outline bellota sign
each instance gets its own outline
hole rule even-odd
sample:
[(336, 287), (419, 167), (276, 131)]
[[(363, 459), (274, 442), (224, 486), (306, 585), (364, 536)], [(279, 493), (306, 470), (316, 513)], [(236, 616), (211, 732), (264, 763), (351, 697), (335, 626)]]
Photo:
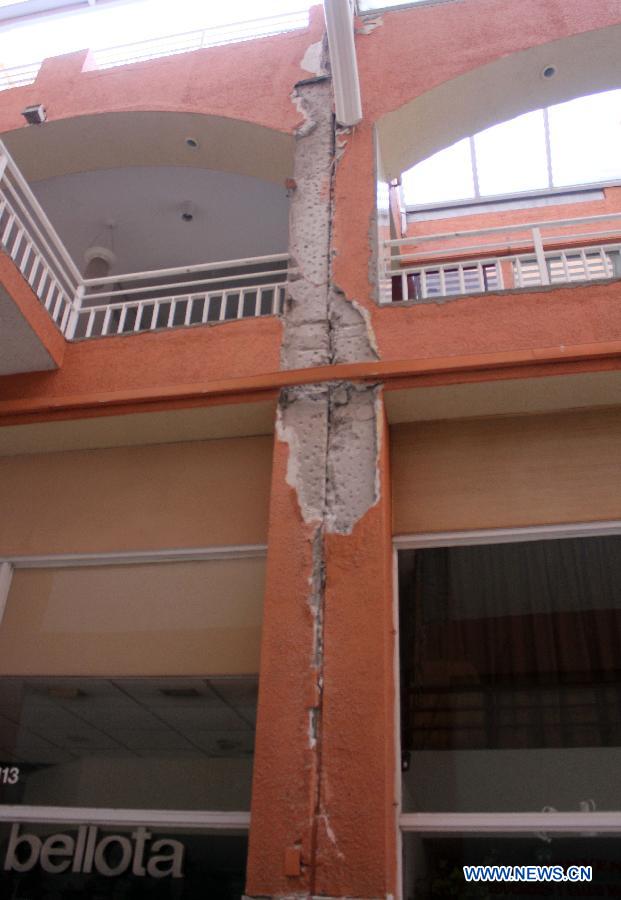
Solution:
[(185, 847), (181, 842), (169, 839), (158, 839), (148, 846), (153, 835), (144, 827), (140, 826), (128, 836), (115, 834), (99, 838), (97, 826), (80, 825), (76, 838), (60, 833), (51, 835), (44, 839), (34, 834), (20, 833), (20, 824), (12, 824), (4, 865), (5, 871), (28, 872), (38, 863), (45, 872), (55, 874), (71, 870), (75, 873), (90, 873), (94, 871), (105, 876), (118, 876), (131, 868), (132, 875), (159, 878), (170, 876), (174, 878), (183, 878), (182, 867)]

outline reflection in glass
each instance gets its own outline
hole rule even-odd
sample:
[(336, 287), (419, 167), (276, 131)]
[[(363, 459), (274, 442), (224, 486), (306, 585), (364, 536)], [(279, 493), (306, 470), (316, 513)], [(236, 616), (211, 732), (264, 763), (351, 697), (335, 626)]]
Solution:
[[(249, 809), (257, 696), (257, 677), (149, 679), (0, 678), (0, 803), (13, 804), (162, 809), (242, 810)], [(9, 773), (18, 768), (17, 780)]]
[[(621, 892), (621, 857), (619, 853), (619, 836), (544, 836), (471, 835), (432, 836), (405, 834), (404, 839), (404, 900), (439, 900), (443, 898), (458, 898), (462, 900), (479, 900), (511, 898), (545, 897), (549, 898), (618, 896)], [(552, 884), (522, 883), (466, 883), (463, 874), (463, 865), (552, 866), (592, 866), (593, 883), (556, 883)]]
[[(200, 897), (218, 900), (239, 900), (244, 891), (247, 848), (247, 835), (236, 833), (223, 833), (163, 827), (90, 826), (25, 824), (20, 826), (0, 823), (0, 897), (5, 898), (27, 898), (33, 900), (153, 900), (193, 900)], [(62, 851), (45, 856), (46, 845)], [(167, 855), (169, 859), (157, 859), (157, 855)]]
[(406, 770), (403, 778), (405, 810), (448, 811), (539, 811), (548, 805), (563, 811), (576, 810), (586, 800), (599, 810), (621, 809), (621, 616), (621, 536), (407, 551), (401, 555), (400, 572), (402, 740)]

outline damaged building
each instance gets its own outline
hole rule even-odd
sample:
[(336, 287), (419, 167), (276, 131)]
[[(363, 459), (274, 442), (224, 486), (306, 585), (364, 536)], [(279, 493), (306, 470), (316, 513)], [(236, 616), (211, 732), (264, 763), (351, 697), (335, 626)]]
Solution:
[(557, 866), (566, 882), (546, 896), (603, 896), (619, 890), (621, 683), (621, 5), (603, 0), (409, 0), (338, 0), (233, 28), (212, 27), (116, 46), (57, 53), (51, 37), (64, 23), (131, 10), (131, 0), (49, 4), (27, 0), (0, 5), (0, 31), (6, 39), (45, 26), (50, 52), (0, 68), (0, 892), (2, 898), (391, 898), (488, 897), (490, 885), (465, 883), (464, 865)]

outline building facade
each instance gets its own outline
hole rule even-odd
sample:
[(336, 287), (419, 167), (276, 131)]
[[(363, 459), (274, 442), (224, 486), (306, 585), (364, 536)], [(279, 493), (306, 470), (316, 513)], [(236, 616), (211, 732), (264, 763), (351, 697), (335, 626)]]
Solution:
[[(594, 884), (563, 884), (564, 895), (602, 896), (619, 884), (621, 700), (618, 658), (621, 644), (621, 344), (619, 187), (611, 184), (535, 199), (418, 218), (402, 209), (397, 184), (402, 172), (446, 146), (523, 113), (620, 87), (621, 6), (608, 0), (429, 0), (390, 10), (359, 9), (353, 23), (363, 119), (351, 127), (335, 120), (336, 50), (327, 41), (323, 8), (311, 8), (307, 27), (246, 41), (109, 66), (85, 51), (46, 59), (31, 82), (0, 91), (0, 279), (0, 844), (2, 897), (487, 897), (487, 887), (464, 882), (463, 864), (592, 865)], [(28, 107), (44, 121), (24, 124)]]

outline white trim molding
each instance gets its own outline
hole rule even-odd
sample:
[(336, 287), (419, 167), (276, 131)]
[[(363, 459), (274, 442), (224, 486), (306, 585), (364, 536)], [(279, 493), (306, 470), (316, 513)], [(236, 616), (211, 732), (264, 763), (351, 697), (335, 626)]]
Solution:
[(419, 533), (399, 535), (394, 536), (393, 544), (396, 550), (489, 544), (512, 543), (555, 539), (621, 535), (621, 520), (606, 521), (508, 528), (464, 531)]
[(152, 826), (247, 830), (250, 825), (250, 812), (242, 811), (210, 811), (143, 809), (131, 809), (10, 805), (0, 805), (0, 821), (37, 823), (44, 824), (86, 824), (108, 826), (124, 825), (129, 826)]
[(603, 834), (609, 833), (621, 834), (621, 812), (504, 812), (500, 813), (405, 813), (400, 816), (401, 831), (431, 834), (450, 833), (454, 834), (463, 833), (551, 833), (578, 834), (595, 832)]
[[(227, 545), (219, 547), (165, 549), (142, 551), (122, 551), (110, 553), (58, 554), (24, 556), (0, 557), (0, 566), (7, 564), (16, 569), (87, 567), (96, 567), (112, 565), (132, 565), (150, 563), (164, 563), (252, 558), (264, 558), (267, 554), (267, 544), (256, 545)], [(0, 579), (0, 601), (2, 583)]]
[(13, 567), (11, 563), (6, 561), (0, 561), (0, 625), (2, 622), (5, 611), (13, 575)]

